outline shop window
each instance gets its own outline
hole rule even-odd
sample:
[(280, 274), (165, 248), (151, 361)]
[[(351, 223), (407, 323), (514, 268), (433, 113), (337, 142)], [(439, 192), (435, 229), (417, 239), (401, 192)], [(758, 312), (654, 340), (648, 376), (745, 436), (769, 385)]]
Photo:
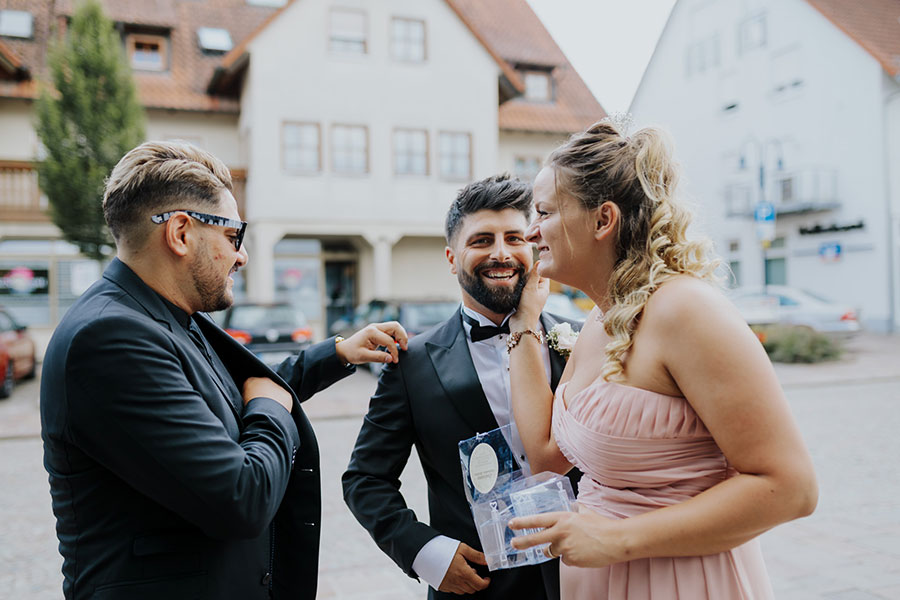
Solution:
[(167, 38), (164, 36), (144, 34), (128, 34), (126, 45), (131, 65), (135, 70), (162, 71), (167, 68)]
[(333, 52), (344, 54), (366, 54), (368, 50), (367, 37), (367, 17), (364, 11), (345, 8), (334, 8), (330, 11), (329, 32), (329, 49)]
[(368, 172), (368, 129), (364, 126), (335, 125), (332, 129), (332, 168), (336, 173), (353, 174), (364, 174)]
[(428, 175), (428, 140), (427, 131), (421, 130), (395, 129), (393, 138), (394, 170), (396, 175)]
[(392, 55), (395, 60), (406, 62), (424, 62), (426, 58), (426, 45), (425, 22), (421, 20), (402, 18), (393, 18), (391, 23)]
[(442, 178), (454, 180), (469, 180), (471, 176), (471, 137), (469, 133), (441, 132), (439, 138), (440, 174)]

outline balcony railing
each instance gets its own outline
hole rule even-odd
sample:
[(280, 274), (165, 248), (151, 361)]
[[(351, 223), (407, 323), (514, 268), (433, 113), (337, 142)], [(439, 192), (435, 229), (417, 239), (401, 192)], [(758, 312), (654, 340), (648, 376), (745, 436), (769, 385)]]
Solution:
[[(837, 192), (837, 173), (834, 169), (816, 168), (806, 168), (792, 171), (774, 171), (766, 182), (766, 199), (773, 203), (777, 214), (795, 214), (826, 211), (841, 207)], [(760, 200), (758, 187), (747, 179), (726, 185), (724, 195), (727, 217), (753, 217), (754, 207)]]
[(26, 161), (0, 161), (0, 222), (22, 221), (29, 222), (45, 222), (49, 221), (46, 198), (40, 192), (37, 173), (33, 163)]

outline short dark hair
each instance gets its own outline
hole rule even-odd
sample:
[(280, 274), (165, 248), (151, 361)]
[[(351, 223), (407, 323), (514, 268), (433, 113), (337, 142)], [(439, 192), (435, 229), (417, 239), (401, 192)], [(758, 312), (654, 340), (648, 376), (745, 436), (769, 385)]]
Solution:
[(448, 244), (452, 244), (453, 239), (460, 228), (463, 220), (468, 215), (483, 210), (501, 211), (507, 209), (518, 210), (530, 221), (533, 201), (532, 186), (527, 182), (512, 177), (507, 173), (486, 178), (472, 183), (461, 189), (456, 198), (451, 205), (446, 217), (445, 226), (445, 236)]

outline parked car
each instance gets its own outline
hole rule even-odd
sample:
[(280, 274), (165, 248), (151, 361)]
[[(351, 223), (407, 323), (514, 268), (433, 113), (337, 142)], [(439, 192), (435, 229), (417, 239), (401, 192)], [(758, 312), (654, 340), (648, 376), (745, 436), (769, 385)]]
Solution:
[(286, 358), (298, 353), (312, 342), (312, 332), (304, 314), (294, 306), (288, 303), (238, 303), (225, 310), (221, 317), (217, 319), (225, 331), (271, 366), (277, 366)]
[(844, 335), (851, 335), (860, 331), (859, 312), (851, 306), (834, 302), (811, 292), (781, 285), (769, 285), (764, 288), (741, 288), (731, 292), (731, 298), (735, 305), (750, 325), (785, 325), (808, 328), (821, 333)]
[(12, 316), (4, 310), (0, 308), (0, 398), (8, 397), (12, 392), (16, 381), (35, 377), (36, 359), (35, 343), (28, 332), (26, 326), (18, 324)]
[(549, 313), (572, 320), (583, 322), (587, 317), (587, 313), (571, 298), (568, 295), (560, 293), (549, 293), (544, 310)]
[[(374, 299), (357, 307), (352, 317), (339, 319), (332, 324), (329, 331), (334, 335), (340, 335), (347, 337), (371, 322), (398, 321), (411, 337), (423, 332), (450, 317), (459, 305), (459, 300), (435, 299), (414, 300), (392, 299)], [(374, 373), (378, 374), (384, 366), (376, 363), (370, 363), (369, 368)]]

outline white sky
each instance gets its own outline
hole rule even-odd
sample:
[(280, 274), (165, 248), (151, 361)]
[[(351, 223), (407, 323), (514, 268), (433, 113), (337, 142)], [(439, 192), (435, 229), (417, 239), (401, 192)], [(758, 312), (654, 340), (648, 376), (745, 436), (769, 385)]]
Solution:
[(606, 111), (610, 113), (627, 111), (639, 82), (675, 0), (527, 0), (537, 15)]

